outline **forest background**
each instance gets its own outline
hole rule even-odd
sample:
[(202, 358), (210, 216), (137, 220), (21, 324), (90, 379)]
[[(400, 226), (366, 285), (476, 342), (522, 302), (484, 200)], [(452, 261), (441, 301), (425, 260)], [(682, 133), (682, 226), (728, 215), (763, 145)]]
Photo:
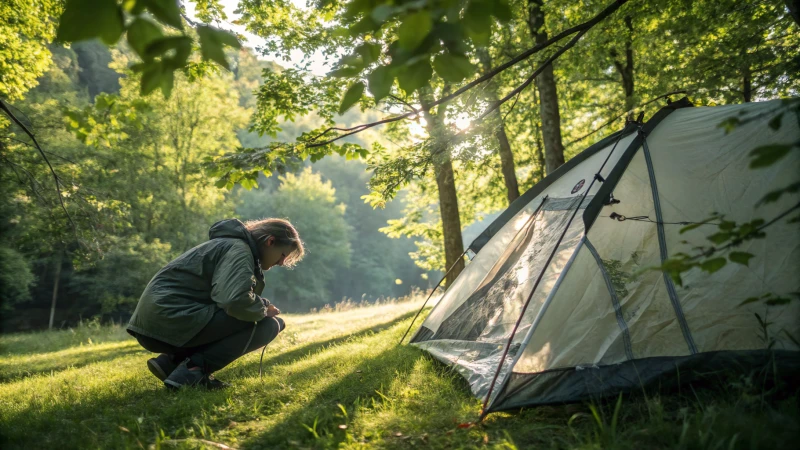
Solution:
[[(718, 105), (796, 96), (800, 87), (800, 21), (796, 1), (673, 0), (614, 2), (543, 0), (312, 1), (308, 2), (241, 0), (235, 17), (217, 0), (196, 1), (190, 18), (175, 0), (96, 1), (93, 20), (81, 22), (80, 33), (68, 29), (83, 0), (12, 0), (0, 6), (0, 96), (41, 145), (42, 153), (20, 126), (0, 116), (0, 266), (2, 327), (7, 330), (60, 326), (91, 317), (124, 321), (150, 277), (169, 260), (206, 239), (208, 227), (221, 218), (287, 217), (297, 225), (310, 254), (294, 271), (277, 269), (267, 274), (267, 296), (287, 311), (305, 311), (348, 298), (369, 300), (407, 294), (415, 286), (427, 288), (450, 266), (449, 283), (464, 266), (463, 249), (493, 215), (566, 160), (643, 112), (647, 118), (670, 99), (687, 96), (697, 105)], [(595, 17), (612, 6), (614, 10), (576, 40), (543, 47), (553, 35)], [(257, 49), (244, 48), (206, 28), (209, 23), (224, 30), (238, 27), (264, 39)], [(408, 117), (346, 137), (329, 126), (349, 127), (403, 114)], [(444, 104), (436, 102), (482, 74), (487, 80)], [(538, 45), (542, 49), (488, 78), (499, 65)], [(320, 63), (331, 71), (324, 76), (309, 70)], [(106, 25), (122, 17), (117, 30)], [(286, 58), (279, 65), (262, 58)]]

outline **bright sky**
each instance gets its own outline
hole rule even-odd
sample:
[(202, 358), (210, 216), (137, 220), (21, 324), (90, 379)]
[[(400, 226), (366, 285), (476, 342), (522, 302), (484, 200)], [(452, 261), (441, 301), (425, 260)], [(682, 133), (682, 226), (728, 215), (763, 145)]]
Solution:
[[(224, 24), (224, 28), (237, 32), (245, 36), (247, 40), (242, 44), (253, 49), (264, 44), (265, 40), (262, 38), (246, 31), (244, 26), (238, 25), (230, 23), (241, 16), (234, 13), (240, 0), (221, 0), (220, 2), (223, 6), (228, 19)], [(309, 69), (315, 75), (324, 75), (332, 69), (324, 64), (324, 60), (321, 54), (315, 54), (310, 58), (311, 62)], [(189, 1), (182, 1), (188, 17), (195, 18), (195, 6), (193, 2)], [(299, 65), (303, 58), (303, 53), (299, 51), (295, 51), (291, 53), (291, 58), (288, 62), (293, 65)], [(272, 56), (266, 57), (257, 53), (259, 59), (273, 61), (283, 66), (287, 65), (287, 61)], [(291, 0), (294, 5), (300, 8), (306, 8), (306, 0)]]

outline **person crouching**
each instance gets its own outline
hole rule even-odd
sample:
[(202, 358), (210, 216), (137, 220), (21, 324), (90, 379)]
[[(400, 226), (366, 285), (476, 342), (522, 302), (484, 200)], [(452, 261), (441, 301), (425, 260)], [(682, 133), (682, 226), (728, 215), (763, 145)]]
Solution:
[(245, 354), (269, 344), (286, 326), (279, 316), (280, 310), (260, 295), (264, 287), (263, 271), (275, 266), (293, 266), (304, 257), (304, 246), (295, 227), (287, 220), (270, 218), (243, 223), (236, 219), (223, 220), (210, 227), (209, 240), (189, 250), (166, 265), (148, 283), (128, 324), (127, 331), (147, 350), (161, 355), (147, 361), (147, 368), (168, 387), (204, 386), (213, 390), (228, 385), (215, 379), (213, 374)]

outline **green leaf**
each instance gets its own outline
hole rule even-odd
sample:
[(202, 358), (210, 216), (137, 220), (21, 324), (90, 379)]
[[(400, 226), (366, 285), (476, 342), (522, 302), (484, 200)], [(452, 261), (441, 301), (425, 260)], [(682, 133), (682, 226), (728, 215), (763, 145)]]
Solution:
[(244, 189), (249, 190), (253, 189), (253, 188), (257, 187), (257, 181), (253, 179), (247, 178), (242, 178), (239, 183)]
[(137, 17), (128, 28), (127, 35), (127, 40), (133, 50), (144, 60), (148, 60), (148, 56), (145, 51), (148, 45), (159, 38), (163, 37), (163, 33), (157, 25), (151, 21), (142, 17)]
[(181, 30), (183, 29), (183, 24), (181, 18), (181, 12), (177, 0), (137, 0), (140, 2), (146, 3), (147, 9), (161, 22)]
[(391, 73), (391, 69), (385, 66), (381, 66), (377, 68), (367, 76), (370, 91), (374, 97), (376, 103), (390, 94), (394, 78)]
[(376, 23), (369, 15), (358, 22), (354, 24), (349, 27), (349, 31), (350, 35), (354, 37), (364, 33), (370, 33), (380, 28), (380, 24)]
[(768, 193), (759, 201), (758, 205), (765, 203), (771, 203), (775, 202), (781, 198), (784, 194), (788, 193), (792, 194), (800, 192), (800, 181), (791, 184), (787, 187), (775, 190)]
[(736, 222), (724, 220), (719, 223), (718, 228), (722, 231), (732, 231), (736, 226)]
[(174, 85), (174, 70), (167, 61), (153, 61), (142, 64), (141, 95), (145, 96), (153, 92), (155, 89), (160, 88), (165, 98), (168, 98)]
[(466, 10), (464, 15), (463, 22), (468, 34), (476, 45), (484, 46), (488, 45), (490, 36), (492, 23), (490, 13), (492, 9), (482, 2), (476, 2), (472, 1), (469, 5)]
[(769, 306), (774, 306), (788, 304), (791, 300), (792, 299), (781, 297), (773, 297), (775, 298), (766, 299), (765, 304)]
[(57, 40), (64, 42), (72, 42), (96, 38), (100, 38), (108, 45), (113, 45), (118, 41), (124, 30), (124, 24), (122, 11), (115, 0), (67, 0), (64, 11), (60, 19), (57, 34)]
[(223, 46), (229, 46), (239, 49), (241, 46), (236, 37), (229, 33), (206, 25), (197, 26), (197, 32), (200, 40), (201, 48), (201, 53), (204, 60), (213, 60), (223, 67), (229, 70), (229, 66), (225, 57)]
[(153, 60), (156, 56), (161, 56), (165, 69), (169, 68), (173, 70), (181, 69), (186, 66), (186, 62), (191, 52), (192, 40), (189, 36), (167, 36), (156, 40), (148, 44), (145, 50), (145, 61)]
[(382, 23), (388, 19), (394, 12), (394, 8), (386, 4), (376, 6), (371, 12), (370, 15), (373, 20), (379, 23)]
[(430, 80), (433, 71), (428, 60), (421, 60), (410, 66), (405, 66), (397, 74), (398, 85), (408, 94), (410, 94), (422, 87)]
[(161, 89), (162, 93), (165, 98), (169, 98), (172, 89), (174, 85), (174, 70), (171, 68), (166, 66), (162, 69), (162, 73), (159, 80), (159, 88)]
[(489, 4), (492, 10), (492, 15), (496, 17), (499, 21), (504, 23), (509, 21), (512, 17), (512, 12), (506, 0), (490, 0)]
[(371, 43), (365, 43), (356, 48), (356, 52), (361, 55), (363, 62), (365, 66), (372, 64), (374, 62), (378, 61), (380, 55), (381, 49), (379, 45)]
[(728, 134), (741, 124), (740, 118), (734, 117), (729, 117), (717, 125), (718, 128), (722, 128), (725, 130), (725, 134)]
[(723, 243), (731, 239), (734, 236), (730, 233), (726, 232), (718, 232), (708, 237), (708, 240), (712, 241), (714, 244), (718, 245)]
[(429, 12), (424, 10), (408, 15), (398, 29), (398, 41), (400, 46), (405, 49), (412, 50), (419, 46), (431, 30), (433, 25), (433, 22)]
[(750, 156), (753, 157), (749, 166), (751, 168), (758, 168), (770, 166), (787, 155), (792, 147), (790, 144), (772, 144), (759, 147), (750, 152)]
[(768, 123), (768, 125), (771, 129), (775, 130), (779, 130), (781, 126), (782, 118), (784, 114), (782, 111), (781, 113), (772, 118)]
[(346, 92), (343, 97), (342, 102), (339, 108), (339, 115), (343, 114), (358, 101), (362, 97), (365, 87), (364, 82), (358, 82), (351, 85)]
[(709, 273), (713, 273), (719, 270), (724, 267), (727, 263), (727, 259), (720, 257), (716, 257), (718, 258), (713, 258), (705, 261), (700, 264), (700, 268), (705, 271)]
[(746, 252), (733, 251), (728, 255), (728, 259), (733, 262), (736, 263), (747, 266), (750, 259), (754, 257), (754, 255)]
[(148, 95), (161, 85), (162, 71), (163, 67), (161, 63), (156, 61), (144, 65), (142, 74), (141, 85), (141, 95), (144, 96)]
[(433, 68), (440, 77), (446, 81), (451, 82), (459, 82), (473, 74), (476, 68), (467, 57), (446, 53), (435, 56), (433, 63)]
[(760, 300), (761, 300), (762, 297), (749, 297), (738, 305), (739, 307), (744, 305), (756, 302)]

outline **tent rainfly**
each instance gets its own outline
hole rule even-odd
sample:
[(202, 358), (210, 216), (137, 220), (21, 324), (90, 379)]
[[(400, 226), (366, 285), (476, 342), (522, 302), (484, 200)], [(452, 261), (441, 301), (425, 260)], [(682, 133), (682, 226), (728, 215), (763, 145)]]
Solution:
[[(410, 341), (465, 376), (474, 394), (484, 401), (483, 414), (525, 406), (580, 401), (689, 379), (695, 375), (732, 367), (751, 369), (767, 365), (797, 374), (800, 366), (800, 300), (770, 307), (762, 301), (742, 304), (745, 299), (771, 292), (780, 295), (800, 292), (800, 235), (797, 224), (790, 221), (799, 211), (797, 194), (785, 194), (777, 202), (759, 203), (768, 192), (797, 183), (800, 172), (800, 152), (792, 151), (778, 163), (765, 168), (749, 169), (751, 151), (764, 145), (800, 142), (800, 129), (793, 113), (787, 113), (776, 131), (774, 118), (799, 99), (714, 107), (693, 107), (686, 98), (662, 108), (647, 123), (629, 122), (624, 129), (587, 148), (520, 197), (469, 245), (476, 256), (445, 293)], [(700, 223), (715, 212), (736, 223), (776, 218), (794, 206), (794, 211), (768, 227), (764, 238), (747, 240), (733, 250), (756, 255), (745, 265), (730, 262), (712, 274), (696, 268), (683, 273), (680, 286), (667, 273), (652, 269), (678, 253), (696, 254), (698, 246), (711, 246), (706, 237), (720, 231), (714, 222), (683, 231), (688, 224)], [(728, 133), (720, 124), (733, 116), (740, 124)], [(755, 313), (769, 323), (766, 338)]]

